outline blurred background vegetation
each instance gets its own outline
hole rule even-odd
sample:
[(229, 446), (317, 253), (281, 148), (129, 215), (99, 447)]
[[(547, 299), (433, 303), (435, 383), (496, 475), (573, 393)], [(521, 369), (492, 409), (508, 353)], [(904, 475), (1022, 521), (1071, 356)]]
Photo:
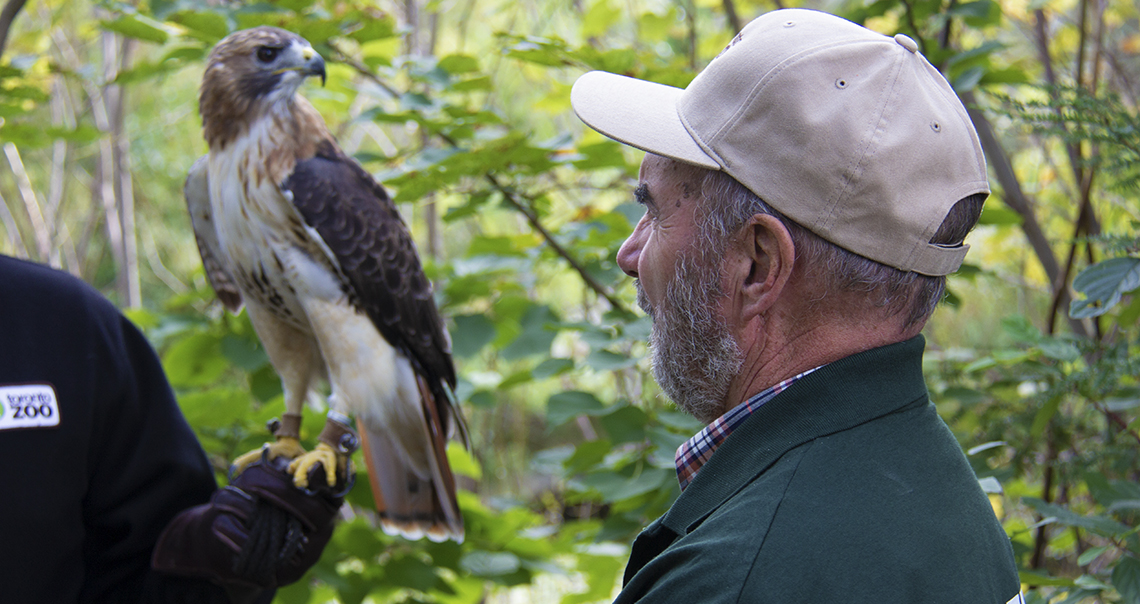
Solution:
[[(454, 338), (463, 406), (472, 430), (474, 451), (450, 450), (461, 481), (468, 536), (463, 544), (408, 542), (376, 531), (367, 488), (358, 484), (324, 558), (303, 581), (279, 592), (278, 602), (594, 602), (612, 597), (633, 537), (678, 495), (672, 451), (700, 427), (661, 399), (645, 362), (648, 321), (635, 310), (633, 287), (614, 264), (615, 251), (641, 213), (630, 199), (640, 155), (580, 126), (569, 105), (569, 86), (584, 70), (602, 69), (683, 87), (752, 17), (791, 5), (827, 9), (885, 34), (909, 34), (953, 84), (979, 129), (995, 186), (963, 271), (950, 279), (950, 296), (928, 326), (927, 376), (933, 400), (966, 451), (1013, 543), (1030, 603), (1140, 602), (1140, 362), (1137, 357), (1140, 310), (1140, 117), (1140, 13), (1132, 0), (286, 0), (252, 3), (211, 0), (5, 0), (0, 22), (0, 252), (48, 263), (88, 280), (128, 312), (159, 350), (185, 413), (223, 478), (229, 460), (266, 439), (265, 421), (282, 410), (280, 386), (244, 315), (226, 316), (206, 285), (180, 192), (192, 160), (206, 151), (197, 114), (197, 87), (209, 47), (235, 29), (270, 23), (303, 34), (330, 63), (327, 87), (303, 87), (345, 147), (392, 190), (414, 233)], [(320, 409), (313, 408), (303, 437), (312, 445)]]

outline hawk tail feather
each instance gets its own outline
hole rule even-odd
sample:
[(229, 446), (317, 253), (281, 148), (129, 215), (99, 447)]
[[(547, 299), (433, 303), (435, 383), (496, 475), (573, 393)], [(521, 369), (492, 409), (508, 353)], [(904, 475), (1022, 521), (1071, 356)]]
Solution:
[(387, 533), (399, 535), (409, 539), (418, 539), (425, 536), (434, 541), (454, 540), (462, 543), (464, 536), (463, 520), (458, 507), (454, 477), (446, 456), (447, 439), (434, 397), (422, 376), (416, 376), (423, 407), (425, 438), (431, 449), (428, 453), (430, 477), (417, 476), (386, 432), (368, 429), (362, 422), (358, 422), (362, 448), (382, 529)]

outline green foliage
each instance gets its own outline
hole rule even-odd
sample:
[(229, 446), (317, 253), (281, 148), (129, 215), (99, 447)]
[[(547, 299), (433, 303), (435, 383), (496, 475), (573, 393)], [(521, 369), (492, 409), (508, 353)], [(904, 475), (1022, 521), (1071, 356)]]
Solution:
[[(627, 200), (637, 173), (636, 153), (579, 126), (568, 107), (569, 85), (584, 70), (601, 69), (683, 87), (734, 35), (721, 2), (673, 3), (603, 0), (569, 3), (446, 2), (377, 3), (360, 0), (279, 0), (257, 4), (157, 0), (139, 5), (45, 2), (35, 27), (17, 33), (0, 67), (0, 139), (24, 152), (31, 180), (46, 192), (60, 148), (71, 163), (56, 222), (69, 226), (57, 243), (94, 242), (71, 268), (103, 287), (118, 277), (103, 237), (102, 201), (80, 204), (113, 141), (93, 109), (74, 112), (75, 120), (52, 117), (65, 97), (94, 109), (105, 84), (119, 84), (131, 100), (124, 114), (135, 164), (140, 246), (147, 247), (143, 289), (147, 309), (130, 312), (156, 345), (181, 406), (223, 480), (229, 461), (268, 439), (264, 424), (283, 410), (280, 384), (245, 316), (228, 316), (210, 299), (179, 197), (185, 170), (204, 149), (195, 115), (197, 80), (211, 45), (236, 29), (269, 23), (305, 35), (329, 62), (329, 85), (304, 89), (348, 149), (390, 188), (414, 231), (452, 334), (460, 378), (458, 392), (476, 443), (472, 453), (450, 448), (468, 531), (464, 544), (411, 542), (377, 531), (365, 470), (349, 498), (350, 508), (317, 566), (302, 581), (279, 591), (277, 602), (494, 602), (518, 588), (532, 601), (593, 602), (610, 600), (635, 533), (667, 509), (678, 493), (672, 454), (700, 425), (662, 403), (643, 361), (650, 322), (632, 313), (634, 292), (613, 257), (642, 210)], [(937, 314), (933, 328), (956, 331), (946, 346), (932, 345), (926, 367), (934, 401), (963, 446), (1012, 539), (1030, 602), (1140, 602), (1140, 475), (1137, 245), (1138, 125), (1129, 97), (1083, 87), (1022, 88), (1042, 78), (1018, 8), (991, 0), (873, 0), (826, 5), (883, 33), (911, 35), (959, 93), (1009, 100), (1001, 115), (1026, 129), (1002, 126), (1001, 134), (1056, 246), (1073, 240), (1074, 194), (1050, 163), (1065, 143), (1089, 150), (1079, 167), (1098, 171), (1093, 188), (1106, 235), (1075, 238), (1100, 248), (1102, 263), (1076, 261), (1072, 312), (1104, 336), (1093, 340), (1041, 331), (1034, 322), (1048, 305), (1024, 260), (1019, 234), (1033, 222), (1025, 213), (991, 201), (982, 215), (983, 253), (951, 280), (956, 309)], [(109, 76), (97, 53), (104, 34), (136, 41), (134, 62)], [(1073, 55), (1078, 19), (1067, 16), (1057, 30), (1055, 56)], [(1135, 37), (1134, 9), (1109, 1), (1107, 19)], [(320, 400), (306, 410), (301, 440), (311, 448), (321, 422)], [(0, 237), (0, 250), (13, 251), (12, 231), (31, 233), (30, 221), (17, 212)], [(8, 208), (31, 204), (4, 170), (0, 182)], [(413, 4), (436, 17), (437, 30), (414, 24), (401, 12)], [(750, 2), (735, 3), (744, 19), (770, 7)], [(438, 40), (429, 53), (412, 41)]]
[(1140, 288), (1140, 258), (1128, 257), (1121, 257), (1108, 260), (1090, 266), (1077, 276), (1073, 283), (1074, 290), (1086, 295), (1084, 299), (1074, 300), (1069, 313), (1076, 318), (1087, 318), (1099, 316), (1107, 312), (1122, 300), (1123, 295)]
[(1134, 107), (1130, 108), (1115, 94), (1110, 92), (1095, 96), (1084, 88), (1070, 85), (1043, 87), (1044, 100), (1019, 100), (1003, 96), (1011, 112), (1037, 132), (1056, 137), (1069, 144), (1092, 144), (1097, 151), (1085, 165), (1102, 169), (1112, 181), (1110, 189), (1134, 193), (1140, 192), (1140, 116)]

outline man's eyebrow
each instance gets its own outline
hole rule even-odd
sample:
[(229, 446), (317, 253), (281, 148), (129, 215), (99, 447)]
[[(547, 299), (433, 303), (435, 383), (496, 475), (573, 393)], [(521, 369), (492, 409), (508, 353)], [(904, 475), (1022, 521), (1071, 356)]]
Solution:
[(649, 192), (648, 187), (646, 183), (641, 183), (633, 192), (636, 202), (642, 205), (651, 206), (655, 206), (653, 198)]

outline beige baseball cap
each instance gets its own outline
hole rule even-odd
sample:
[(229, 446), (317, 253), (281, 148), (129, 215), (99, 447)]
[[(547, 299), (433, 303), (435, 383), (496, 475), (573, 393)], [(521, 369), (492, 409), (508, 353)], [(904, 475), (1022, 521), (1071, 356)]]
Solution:
[(965, 196), (990, 192), (983, 153), (967, 112), (943, 76), (918, 52), (916, 43), (905, 35), (885, 36), (833, 15), (803, 8), (772, 11), (752, 21), (684, 90), (600, 71), (583, 74), (572, 87), (571, 103), (580, 119), (602, 134), (643, 150), (706, 168), (725, 171), (786, 216), (825, 239), (859, 255), (899, 269), (934, 276), (949, 274), (962, 264), (968, 245), (946, 246), (929, 243), (952, 206)]

